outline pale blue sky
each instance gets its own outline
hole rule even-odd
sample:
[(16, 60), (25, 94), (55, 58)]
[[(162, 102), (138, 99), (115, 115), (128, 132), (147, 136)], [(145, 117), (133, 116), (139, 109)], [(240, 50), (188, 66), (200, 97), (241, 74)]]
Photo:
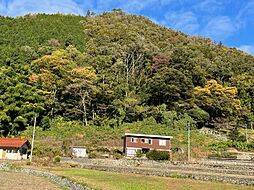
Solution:
[(99, 13), (112, 10), (114, 8), (120, 8), (129, 13), (140, 14), (150, 18), (152, 20), (157, 23), (191, 35), (199, 35), (212, 38), (216, 42), (220, 41), (231, 47), (236, 47), (250, 53), (254, 54), (254, 40), (253, 36), (254, 32), (254, 0), (0, 0), (0, 15), (9, 16), (19, 16), (31, 13), (55, 13), (59, 12), (64, 13), (68, 13), (84, 15), (88, 9), (94, 12)]

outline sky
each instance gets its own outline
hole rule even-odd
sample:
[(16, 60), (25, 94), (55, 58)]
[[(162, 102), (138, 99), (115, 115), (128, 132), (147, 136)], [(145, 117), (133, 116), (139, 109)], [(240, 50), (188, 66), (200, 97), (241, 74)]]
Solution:
[(20, 16), (30, 13), (59, 13), (85, 15), (88, 10), (99, 14), (105, 11), (109, 11), (115, 8), (120, 8), (128, 13), (143, 15), (147, 17), (158, 24), (177, 30), (181, 31), (190, 35), (197, 35), (210, 38), (217, 42), (221, 42), (226, 45), (231, 47), (235, 47), (254, 55), (254, 0), (0, 0), (0, 15), (13, 17)]

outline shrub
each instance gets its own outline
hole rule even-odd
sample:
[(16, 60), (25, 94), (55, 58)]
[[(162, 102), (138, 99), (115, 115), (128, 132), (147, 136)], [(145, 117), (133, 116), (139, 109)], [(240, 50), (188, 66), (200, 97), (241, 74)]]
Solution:
[(58, 154), (56, 157), (55, 155), (54, 161), (55, 163), (59, 163), (61, 160), (61, 158)]
[(169, 160), (169, 153), (166, 151), (162, 151), (153, 150), (149, 151), (147, 154), (146, 152), (146, 157), (151, 160)]
[(105, 147), (96, 147), (95, 149), (97, 152), (108, 153), (111, 151), (107, 148)]
[(136, 157), (139, 158), (140, 158), (144, 155), (141, 150), (137, 150), (136, 153)]
[(89, 158), (96, 158), (97, 156), (97, 152), (93, 151), (94, 152), (90, 152), (88, 155)]
[(254, 147), (254, 143), (252, 142), (247, 142), (249, 143), (245, 142), (233, 142), (232, 146), (238, 150), (241, 151), (253, 151)]
[(118, 153), (116, 153), (113, 155), (114, 159), (118, 159), (117, 160), (122, 158), (124, 156)]
[(219, 142), (211, 144), (208, 146), (209, 149), (215, 151), (224, 151), (228, 148), (233, 147), (232, 144), (232, 142), (231, 141), (228, 141), (224, 142)]
[(34, 151), (33, 152), (35, 156), (40, 158), (44, 157), (48, 157), (53, 159), (55, 156), (60, 155), (61, 155), (61, 148), (57, 146), (55, 146), (52, 144), (49, 145), (45, 142), (39, 141), (41, 142), (35, 141)]

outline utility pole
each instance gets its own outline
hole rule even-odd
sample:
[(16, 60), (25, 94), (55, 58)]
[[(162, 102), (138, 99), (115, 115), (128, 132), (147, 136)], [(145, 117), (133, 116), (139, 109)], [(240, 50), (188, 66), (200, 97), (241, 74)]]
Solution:
[(188, 151), (187, 149), (188, 153), (188, 163), (191, 159), (190, 155), (191, 157), (190, 152), (190, 124), (191, 123), (187, 122), (187, 126), (188, 136)]
[(34, 121), (33, 132), (32, 139), (31, 152), (30, 158), (30, 162), (32, 162), (33, 151), (34, 145), (35, 132), (36, 126), (36, 120), (38, 116), (38, 114), (35, 114)]

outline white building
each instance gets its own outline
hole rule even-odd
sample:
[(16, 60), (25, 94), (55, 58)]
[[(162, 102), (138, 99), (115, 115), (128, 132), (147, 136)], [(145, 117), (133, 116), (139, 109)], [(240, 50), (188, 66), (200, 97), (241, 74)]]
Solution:
[(30, 144), (28, 140), (27, 139), (13, 138), (0, 138), (0, 159), (7, 160), (18, 160), (27, 159), (28, 157), (28, 149), (30, 148)]
[(72, 156), (76, 158), (84, 158), (88, 157), (87, 152), (85, 147), (79, 146), (73, 146), (72, 149)]

